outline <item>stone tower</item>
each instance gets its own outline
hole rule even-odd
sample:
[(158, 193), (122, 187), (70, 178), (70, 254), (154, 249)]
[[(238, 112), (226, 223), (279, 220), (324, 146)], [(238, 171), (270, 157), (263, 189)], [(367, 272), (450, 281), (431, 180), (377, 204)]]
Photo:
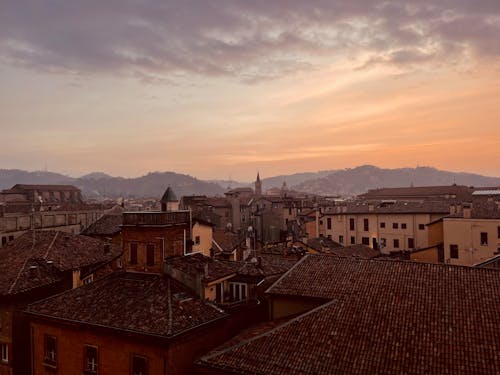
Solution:
[(256, 196), (261, 196), (262, 194), (262, 181), (261, 183), (259, 172), (257, 175), (257, 178), (255, 182), (255, 192)]

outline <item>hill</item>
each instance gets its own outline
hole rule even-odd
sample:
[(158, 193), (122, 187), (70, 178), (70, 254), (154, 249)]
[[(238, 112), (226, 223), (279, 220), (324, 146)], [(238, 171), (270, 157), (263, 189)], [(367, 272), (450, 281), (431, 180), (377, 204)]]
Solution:
[(496, 177), (488, 177), (476, 174), (468, 173), (459, 173), (444, 171), (429, 167), (406, 168), (394, 169), (384, 169), (369, 165), (354, 168), (336, 171), (322, 178), (311, 179), (303, 182), (292, 187), (293, 189), (316, 194), (327, 195), (355, 195), (363, 193), (370, 189), (386, 187), (449, 185), (454, 184), (472, 186), (500, 186), (500, 178)]

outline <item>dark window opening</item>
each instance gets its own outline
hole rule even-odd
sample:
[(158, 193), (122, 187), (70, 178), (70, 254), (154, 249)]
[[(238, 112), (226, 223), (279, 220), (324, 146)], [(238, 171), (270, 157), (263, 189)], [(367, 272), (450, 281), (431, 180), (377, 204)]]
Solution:
[(369, 231), (369, 221), (366, 217), (363, 221), (364, 231)]
[(154, 266), (155, 262), (155, 246), (152, 244), (147, 244), (146, 248), (147, 256), (147, 265), (150, 266)]
[(370, 244), (370, 238), (368, 237), (362, 237), (362, 244), (365, 245), (369, 246)]
[(399, 248), (399, 239), (394, 239), (393, 242), (393, 247), (395, 248)]
[(488, 233), (486, 232), (481, 232), (480, 235), (480, 242), (482, 246), (484, 246), (488, 245)]
[(408, 248), (411, 249), (415, 248), (414, 239), (412, 238), (408, 238)]
[(93, 346), (90, 346), (86, 345), (84, 349), (84, 373), (87, 374), (97, 374), (98, 370), (98, 352), (97, 347)]
[(450, 244), (450, 258), (454, 259), (458, 259), (459, 258), (458, 245), (454, 244)]
[(147, 359), (143, 357), (137, 356), (133, 355), (135, 356), (132, 356), (132, 375), (147, 375)]
[(137, 251), (138, 247), (137, 243), (131, 243), (130, 246), (130, 264), (137, 264)]
[(419, 230), (425, 230), (425, 224), (419, 224), (418, 226)]
[(401, 226), (402, 229), (407, 229), (407, 224), (406, 223), (402, 223)]
[(350, 230), (353, 231), (355, 230), (355, 223), (354, 218), (350, 218), (349, 220)]
[(381, 228), (385, 228), (386, 226), (385, 222), (381, 222), (380, 225)]
[(47, 364), (54, 366), (56, 365), (57, 357), (57, 346), (56, 337), (53, 336), (45, 335), (44, 340), (44, 362)]
[(351, 236), (350, 241), (351, 244), (355, 244), (356, 241), (354, 236)]
[(398, 223), (393, 223), (393, 229), (398, 229), (399, 225), (398, 227)]

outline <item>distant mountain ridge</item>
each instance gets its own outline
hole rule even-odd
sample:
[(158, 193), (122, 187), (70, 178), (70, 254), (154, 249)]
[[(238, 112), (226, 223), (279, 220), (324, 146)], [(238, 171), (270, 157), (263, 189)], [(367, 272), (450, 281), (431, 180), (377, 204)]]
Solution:
[(191, 176), (172, 172), (158, 172), (150, 173), (144, 176), (136, 178), (113, 177), (101, 172), (96, 172), (88, 174), (79, 178), (74, 178), (56, 173), (42, 171), (36, 172), (30, 172), (19, 170), (12, 170), (0, 169), (0, 189), (7, 189), (16, 184), (71, 184), (81, 189), (84, 196), (96, 198), (143, 197), (161, 197), (167, 187), (171, 186), (179, 197), (185, 195), (201, 194), (210, 195), (221, 195), (225, 191), (219, 185), (197, 179)]
[(446, 171), (442, 171), (431, 167), (388, 169), (379, 168), (371, 165), (365, 165), (359, 167), (337, 171), (321, 178), (308, 180), (292, 187), (296, 190), (315, 194), (326, 195), (357, 195), (365, 192), (371, 189), (387, 187), (430, 186), (437, 185), (450, 185), (454, 184), (472, 186), (500, 186), (500, 177), (490, 177), (469, 173), (458, 173)]
[[(374, 188), (440, 185), (449, 185), (454, 184), (472, 186), (500, 186), (500, 177), (490, 177), (469, 173), (458, 173), (439, 170), (431, 167), (388, 169), (379, 168), (371, 165), (365, 165), (350, 169), (300, 173), (263, 178), (263, 189), (282, 186), (285, 181), (289, 189), (310, 193), (324, 195), (358, 195)], [(161, 197), (166, 187), (171, 186), (178, 197), (185, 195), (194, 195), (221, 196), (229, 187), (233, 188), (246, 186), (253, 187), (253, 183), (223, 180), (204, 181), (188, 175), (171, 172), (153, 172), (140, 177), (134, 178), (113, 177), (101, 172), (95, 172), (87, 174), (79, 178), (75, 178), (56, 173), (44, 171), (31, 172), (15, 169), (0, 169), (0, 189), (7, 189), (16, 184), (71, 184), (80, 188), (85, 196), (90, 197), (114, 198), (125, 197)]]

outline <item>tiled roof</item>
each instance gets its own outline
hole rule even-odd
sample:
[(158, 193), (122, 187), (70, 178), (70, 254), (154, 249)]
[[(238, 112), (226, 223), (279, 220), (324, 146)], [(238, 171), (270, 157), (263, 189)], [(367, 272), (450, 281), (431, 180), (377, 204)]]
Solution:
[(312, 238), (307, 240), (307, 246), (308, 246), (318, 251), (322, 251), (326, 248), (329, 250), (331, 250), (339, 248), (343, 248), (344, 247), (340, 244), (327, 237), (318, 237), (316, 238)]
[(345, 247), (336, 248), (330, 251), (331, 253), (339, 256), (349, 256), (363, 258), (368, 259), (377, 257), (381, 255), (380, 251), (373, 249), (367, 245), (359, 244), (355, 244), (357, 245), (352, 245)]
[(443, 197), (449, 196), (451, 199), (454, 195), (458, 199), (466, 198), (471, 196), (475, 188), (461, 185), (452, 185), (448, 186), (430, 186), (408, 187), (385, 188), (375, 189), (371, 189), (366, 193), (358, 196), (363, 199), (373, 199), (396, 198), (409, 197), (407, 198), (415, 197), (417, 198), (434, 197), (438, 196)]
[(236, 374), (453, 374), (500, 374), (500, 271), (455, 266), (393, 261), (368, 260), (322, 255), (308, 255), (270, 288), (270, 293), (291, 296), (321, 297), (331, 301), (276, 328), (229, 348), (214, 351), (201, 358), (199, 365)]
[[(85, 236), (53, 231), (30, 231), (17, 238), (10, 244), (0, 249), (0, 295), (6, 295), (18, 293), (54, 282), (58, 280), (61, 272), (109, 262), (119, 256), (122, 251), (117, 245), (108, 245), (101, 241)], [(38, 266), (36, 271), (30, 271), (30, 266)], [(109, 252), (105, 251), (105, 246), (109, 246)]]
[(389, 202), (377, 201), (370, 202), (364, 201), (355, 201), (329, 208), (325, 213), (332, 214), (352, 214), (363, 213), (370, 214), (383, 213), (387, 214), (400, 213), (413, 213), (448, 214), (450, 210), (450, 202), (442, 200), (430, 200), (421, 202), (417, 201), (400, 201)]
[(160, 202), (164, 203), (171, 202), (177, 202), (178, 200), (172, 188), (169, 186), (164, 193), (160, 201)]
[(121, 231), (121, 226), (123, 223), (123, 215), (116, 215), (105, 215), (100, 218), (95, 222), (85, 229), (82, 233), (84, 235), (113, 235)]
[(225, 317), (225, 313), (208, 303), (201, 301), (188, 289), (178, 282), (165, 276), (160, 275), (117, 272), (108, 277), (33, 304), (28, 307), (28, 312), (53, 318), (74, 321), (84, 324), (103, 326), (120, 330), (133, 331), (143, 334), (167, 337), (171, 337), (209, 322)]
[(221, 229), (216, 229), (213, 233), (213, 241), (219, 246), (216, 246), (217, 250), (220, 246), (223, 252), (232, 252), (234, 249), (243, 244), (244, 240), (237, 234)]
[(195, 254), (184, 256), (171, 257), (166, 259), (166, 263), (177, 269), (178, 269), (193, 277), (200, 273), (204, 274), (206, 266), (208, 273), (204, 275), (203, 280), (207, 282), (211, 282), (231, 275), (235, 275), (239, 266), (239, 263), (233, 262), (227, 262), (207, 257), (199, 253), (195, 253)]

